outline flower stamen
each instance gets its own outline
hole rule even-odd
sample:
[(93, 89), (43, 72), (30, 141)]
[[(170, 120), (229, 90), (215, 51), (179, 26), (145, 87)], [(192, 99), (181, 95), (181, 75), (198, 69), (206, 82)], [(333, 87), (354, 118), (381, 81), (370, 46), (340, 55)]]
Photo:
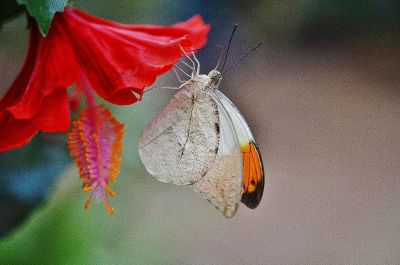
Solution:
[(111, 112), (102, 105), (98, 105), (93, 107), (89, 106), (87, 109), (83, 111), (78, 119), (74, 121), (69, 137), (69, 147), (71, 152), (71, 156), (74, 157), (78, 166), (82, 180), (82, 188), (84, 192), (91, 192), (90, 196), (84, 206), (85, 210), (89, 207), (94, 195), (96, 203), (103, 201), (107, 211), (111, 216), (114, 212), (114, 208), (111, 207), (108, 200), (108, 196), (114, 197), (115, 193), (108, 184), (114, 181), (119, 172), (121, 163), (122, 145), (124, 125), (120, 123), (112, 116)]

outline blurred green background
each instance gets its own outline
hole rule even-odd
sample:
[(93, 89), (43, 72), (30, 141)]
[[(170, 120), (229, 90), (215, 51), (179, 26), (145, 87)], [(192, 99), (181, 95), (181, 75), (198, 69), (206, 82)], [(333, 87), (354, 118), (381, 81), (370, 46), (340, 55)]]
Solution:
[[(249, 210), (243, 204), (234, 218), (226, 219), (208, 203), (187, 188), (160, 183), (145, 172), (137, 153), (137, 138), (149, 121), (168, 101), (174, 92), (161, 90), (148, 93), (141, 102), (129, 107), (111, 106), (113, 113), (126, 127), (123, 167), (115, 185), (117, 196), (110, 203), (117, 209), (114, 217), (108, 217), (102, 205), (93, 205), (84, 212), (83, 205), (88, 196), (81, 191), (77, 170), (68, 155), (65, 134), (39, 135), (30, 144), (22, 149), (0, 154), (0, 264), (400, 264), (400, 224), (400, 108), (399, 86), (400, 54), (400, 3), (394, 0), (338, 1), (327, 0), (243, 1), (179, 0), (151, 1), (120, 0), (75, 1), (74, 5), (95, 15), (125, 23), (171, 24), (199, 13), (212, 25), (209, 43), (226, 45), (235, 21), (240, 24), (234, 40), (228, 66), (260, 41), (267, 43), (225, 76), (221, 88), (237, 105), (247, 119), (258, 141), (266, 168), (266, 187), (263, 200), (257, 210)], [(22, 14), (10, 18), (3, 24), (0, 33), (0, 96), (9, 87), (22, 64), (27, 44), (26, 17)], [(218, 51), (206, 49), (198, 52), (204, 73), (216, 65)], [(157, 80), (155, 87), (177, 85), (177, 79), (169, 73)]]

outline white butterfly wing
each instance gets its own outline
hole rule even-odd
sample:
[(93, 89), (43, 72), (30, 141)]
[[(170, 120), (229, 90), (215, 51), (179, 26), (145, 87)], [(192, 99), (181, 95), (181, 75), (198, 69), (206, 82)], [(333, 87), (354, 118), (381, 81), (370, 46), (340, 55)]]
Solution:
[(231, 121), (235, 130), (242, 154), (243, 166), (243, 188), (241, 200), (246, 206), (252, 209), (256, 208), (259, 204), (262, 198), (264, 189), (264, 168), (262, 158), (253, 135), (246, 121), (243, 116), (233, 103), (220, 91), (216, 89), (215, 94), (224, 107), (229, 115)]
[(220, 102), (218, 98), (213, 95), (213, 97), (218, 106), (219, 121), (220, 129), (220, 138), (218, 152), (212, 167), (203, 178), (191, 185), (194, 191), (198, 192), (201, 196), (209, 201), (227, 217), (233, 217), (237, 210), (241, 197), (243, 179), (242, 174), (242, 155), (237, 137), (237, 135), (229, 115), (224, 107)]
[(217, 155), (216, 151), (219, 145), (219, 126), (218, 107), (211, 94), (198, 89), (192, 89), (185, 87), (177, 92), (170, 102), (150, 123), (141, 136), (139, 142), (139, 153), (142, 161), (149, 173), (156, 177), (159, 181), (181, 185), (186, 184), (191, 184), (198, 181), (204, 177), (213, 165)]

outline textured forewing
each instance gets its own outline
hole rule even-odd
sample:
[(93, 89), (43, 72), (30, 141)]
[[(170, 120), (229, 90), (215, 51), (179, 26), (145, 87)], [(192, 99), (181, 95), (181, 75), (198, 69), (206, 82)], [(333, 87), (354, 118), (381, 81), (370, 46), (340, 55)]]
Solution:
[(218, 108), (212, 97), (207, 93), (201, 90), (184, 88), (175, 95), (167, 106), (156, 116), (142, 135), (139, 142), (139, 152), (142, 160), (148, 172), (156, 177), (160, 181), (177, 184), (190, 184), (199, 180), (208, 172), (216, 156), (216, 150), (219, 144), (219, 127)]

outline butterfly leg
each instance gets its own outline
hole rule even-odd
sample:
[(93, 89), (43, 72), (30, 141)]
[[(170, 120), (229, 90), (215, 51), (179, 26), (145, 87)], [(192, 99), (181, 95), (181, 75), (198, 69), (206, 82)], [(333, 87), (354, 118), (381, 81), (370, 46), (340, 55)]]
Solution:
[(191, 82), (190, 81), (190, 80), (187, 81), (181, 84), (178, 88), (178, 89), (182, 89), (181, 88)]
[(193, 66), (189, 65), (185, 60), (181, 58), (180, 61), (180, 62), (190, 69), (192, 74), (194, 73), (195, 69), (194, 70)]
[(177, 69), (190, 78), (192, 78), (192, 76), (191, 76), (184, 71), (183, 69), (176, 65), (175, 64), (174, 69), (176, 68)]
[(189, 59), (189, 60), (192, 64), (191, 70), (192, 68), (193, 70), (192, 75), (192, 79), (194, 76), (195, 71), (197, 74), (196, 65), (195, 61), (192, 60), (185, 51), (182, 47), (183, 46), (179, 45), (181, 50), (185, 56), (185, 57)]
[(196, 75), (199, 75), (200, 73), (200, 63), (197, 58), (194, 52), (193, 51), (192, 55), (194, 59), (197, 64)]
[(177, 78), (181, 84), (185, 82), (184, 80), (183, 82), (179, 75), (177, 71), (175, 65), (173, 69)]
[(153, 90), (166, 89), (173, 90), (177, 90), (181, 88), (182, 87), (152, 87), (147, 89), (144, 91), (144, 95), (145, 94)]
[(193, 66), (189, 65), (185, 60), (181, 58), (180, 61), (183, 64), (189, 68), (192, 72), (192, 75), (193, 77), (195, 72), (197, 76), (198, 74), (199, 76), (200, 68), (200, 64), (193, 52), (194, 60), (196, 63), (197, 61), (197, 69), (193, 68)]

